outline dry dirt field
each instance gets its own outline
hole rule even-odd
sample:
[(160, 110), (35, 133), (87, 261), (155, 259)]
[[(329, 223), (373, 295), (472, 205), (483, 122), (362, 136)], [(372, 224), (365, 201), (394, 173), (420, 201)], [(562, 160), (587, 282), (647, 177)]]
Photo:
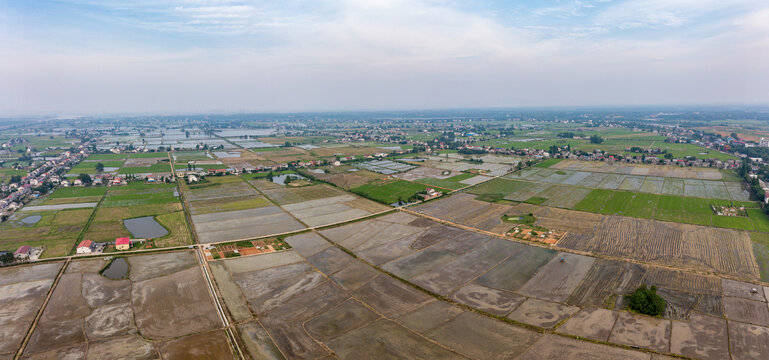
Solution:
[[(233, 359), (228, 341), (220, 329), (222, 324), (218, 317), (195, 254), (189, 251), (127, 257), (131, 270), (124, 280), (111, 280), (99, 274), (100, 270), (109, 263), (105, 258), (75, 261), (70, 264), (60, 279), (24, 351), (24, 359), (70, 358), (104, 359), (108, 358), (157, 359), (188, 358), (192, 354), (210, 354), (214, 357), (203, 358)], [(208, 332), (203, 337), (197, 333)]]

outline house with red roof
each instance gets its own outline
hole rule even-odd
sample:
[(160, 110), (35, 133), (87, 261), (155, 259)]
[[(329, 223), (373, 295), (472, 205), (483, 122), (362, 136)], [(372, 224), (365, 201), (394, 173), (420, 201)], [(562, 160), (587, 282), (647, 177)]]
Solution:
[(116, 238), (115, 244), (117, 250), (129, 250), (130, 248), (130, 239), (127, 237), (123, 237), (119, 238)]
[(31, 247), (28, 245), (24, 245), (20, 247), (14, 252), (14, 257), (18, 260), (28, 260), (30, 255)]
[(77, 254), (90, 254), (93, 250), (93, 246), (94, 244), (92, 240), (83, 240), (78, 246), (76, 250)]

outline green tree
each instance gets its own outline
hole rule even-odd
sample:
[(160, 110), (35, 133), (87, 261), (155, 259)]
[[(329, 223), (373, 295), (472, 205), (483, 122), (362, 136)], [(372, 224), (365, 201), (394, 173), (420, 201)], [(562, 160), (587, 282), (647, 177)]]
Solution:
[(630, 309), (636, 312), (649, 315), (656, 316), (660, 315), (664, 312), (666, 305), (666, 300), (656, 293), (657, 289), (655, 285), (647, 289), (645, 285), (641, 285), (629, 298), (629, 305)]
[(92, 179), (89, 174), (81, 173), (80, 175), (79, 173), (78, 179), (81, 180), (84, 185), (88, 185), (92, 183)]
[(100, 173), (104, 171), (104, 165), (100, 162), (96, 164), (95, 169), (96, 171)]
[(597, 135), (594, 135), (590, 137), (590, 143), (595, 144), (599, 144), (603, 143), (604, 139), (601, 137)]
[(0, 264), (8, 264), (14, 261), (14, 256), (12, 252), (5, 252), (1, 254), (0, 255)]

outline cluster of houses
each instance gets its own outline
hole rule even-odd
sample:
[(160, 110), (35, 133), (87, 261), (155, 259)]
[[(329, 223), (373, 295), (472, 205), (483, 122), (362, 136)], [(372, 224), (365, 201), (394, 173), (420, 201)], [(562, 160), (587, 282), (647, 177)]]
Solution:
[[(79, 243), (76, 249), (76, 255), (100, 254), (110, 245), (114, 245), (116, 250), (122, 251), (130, 249), (133, 243), (143, 243), (146, 239), (131, 239), (127, 237), (116, 238), (114, 242), (95, 242), (91, 240), (84, 240)], [(12, 254), (12, 260), (3, 260), (11, 257), (6, 255), (11, 253), (8, 251), (0, 251), (0, 266), (7, 265), (12, 262), (20, 262), (35, 261), (39, 260), (45, 248), (44, 246), (34, 247), (28, 245), (24, 245), (15, 250)]]
[[(109, 242), (95, 242), (91, 240), (84, 240), (79, 243), (76, 249), (76, 253), (80, 255), (85, 254), (97, 254), (101, 253), (110, 245), (114, 244), (117, 250), (129, 250), (133, 242), (143, 242), (145, 239), (136, 239), (132, 240), (126, 237), (116, 238), (115, 243)], [(36, 261), (40, 258), (45, 248), (44, 246), (34, 247), (27, 245), (22, 245), (13, 254), (13, 261), (17, 262)], [(5, 251), (0, 251), (0, 259), (4, 259), (3, 255), (9, 252)], [(0, 261), (0, 265), (6, 265), (1, 260)]]
[(144, 242), (144, 239), (136, 239), (132, 240), (127, 237), (121, 237), (115, 239), (114, 243), (110, 242), (95, 242), (91, 240), (85, 240), (81, 241), (78, 245), (76, 249), (76, 254), (87, 254), (102, 253), (106, 249), (108, 245), (114, 244), (116, 249), (120, 251), (129, 250), (133, 242)]
[(3, 185), (0, 189), (6, 196), (0, 200), (0, 216), (9, 216), (26, 202), (32, 199), (34, 188), (39, 186), (48, 181), (55, 184), (59, 181), (58, 174), (73, 166), (87, 155), (83, 150), (72, 153), (68, 151), (56, 158), (47, 161), (21, 178), (21, 182)]

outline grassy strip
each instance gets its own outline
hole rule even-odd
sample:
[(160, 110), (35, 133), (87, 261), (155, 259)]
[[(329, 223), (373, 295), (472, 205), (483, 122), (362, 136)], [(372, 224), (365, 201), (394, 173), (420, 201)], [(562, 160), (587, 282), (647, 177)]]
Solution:
[(750, 235), (752, 242), (754, 255), (759, 268), (759, 272), (763, 281), (769, 282), (769, 234), (752, 232)]
[(542, 168), (547, 168), (560, 162), (564, 160), (562, 159), (552, 158), (543, 161), (535, 165), (533, 165), (533, 167)]
[(83, 227), (74, 244), (73, 243), (69, 254), (71, 255), (76, 253), (76, 249), (79, 244), (84, 238), (93, 221), (96, 216), (97, 210), (106, 197), (108, 192), (106, 192), (99, 201), (97, 205), (91, 213), (87, 222)]

